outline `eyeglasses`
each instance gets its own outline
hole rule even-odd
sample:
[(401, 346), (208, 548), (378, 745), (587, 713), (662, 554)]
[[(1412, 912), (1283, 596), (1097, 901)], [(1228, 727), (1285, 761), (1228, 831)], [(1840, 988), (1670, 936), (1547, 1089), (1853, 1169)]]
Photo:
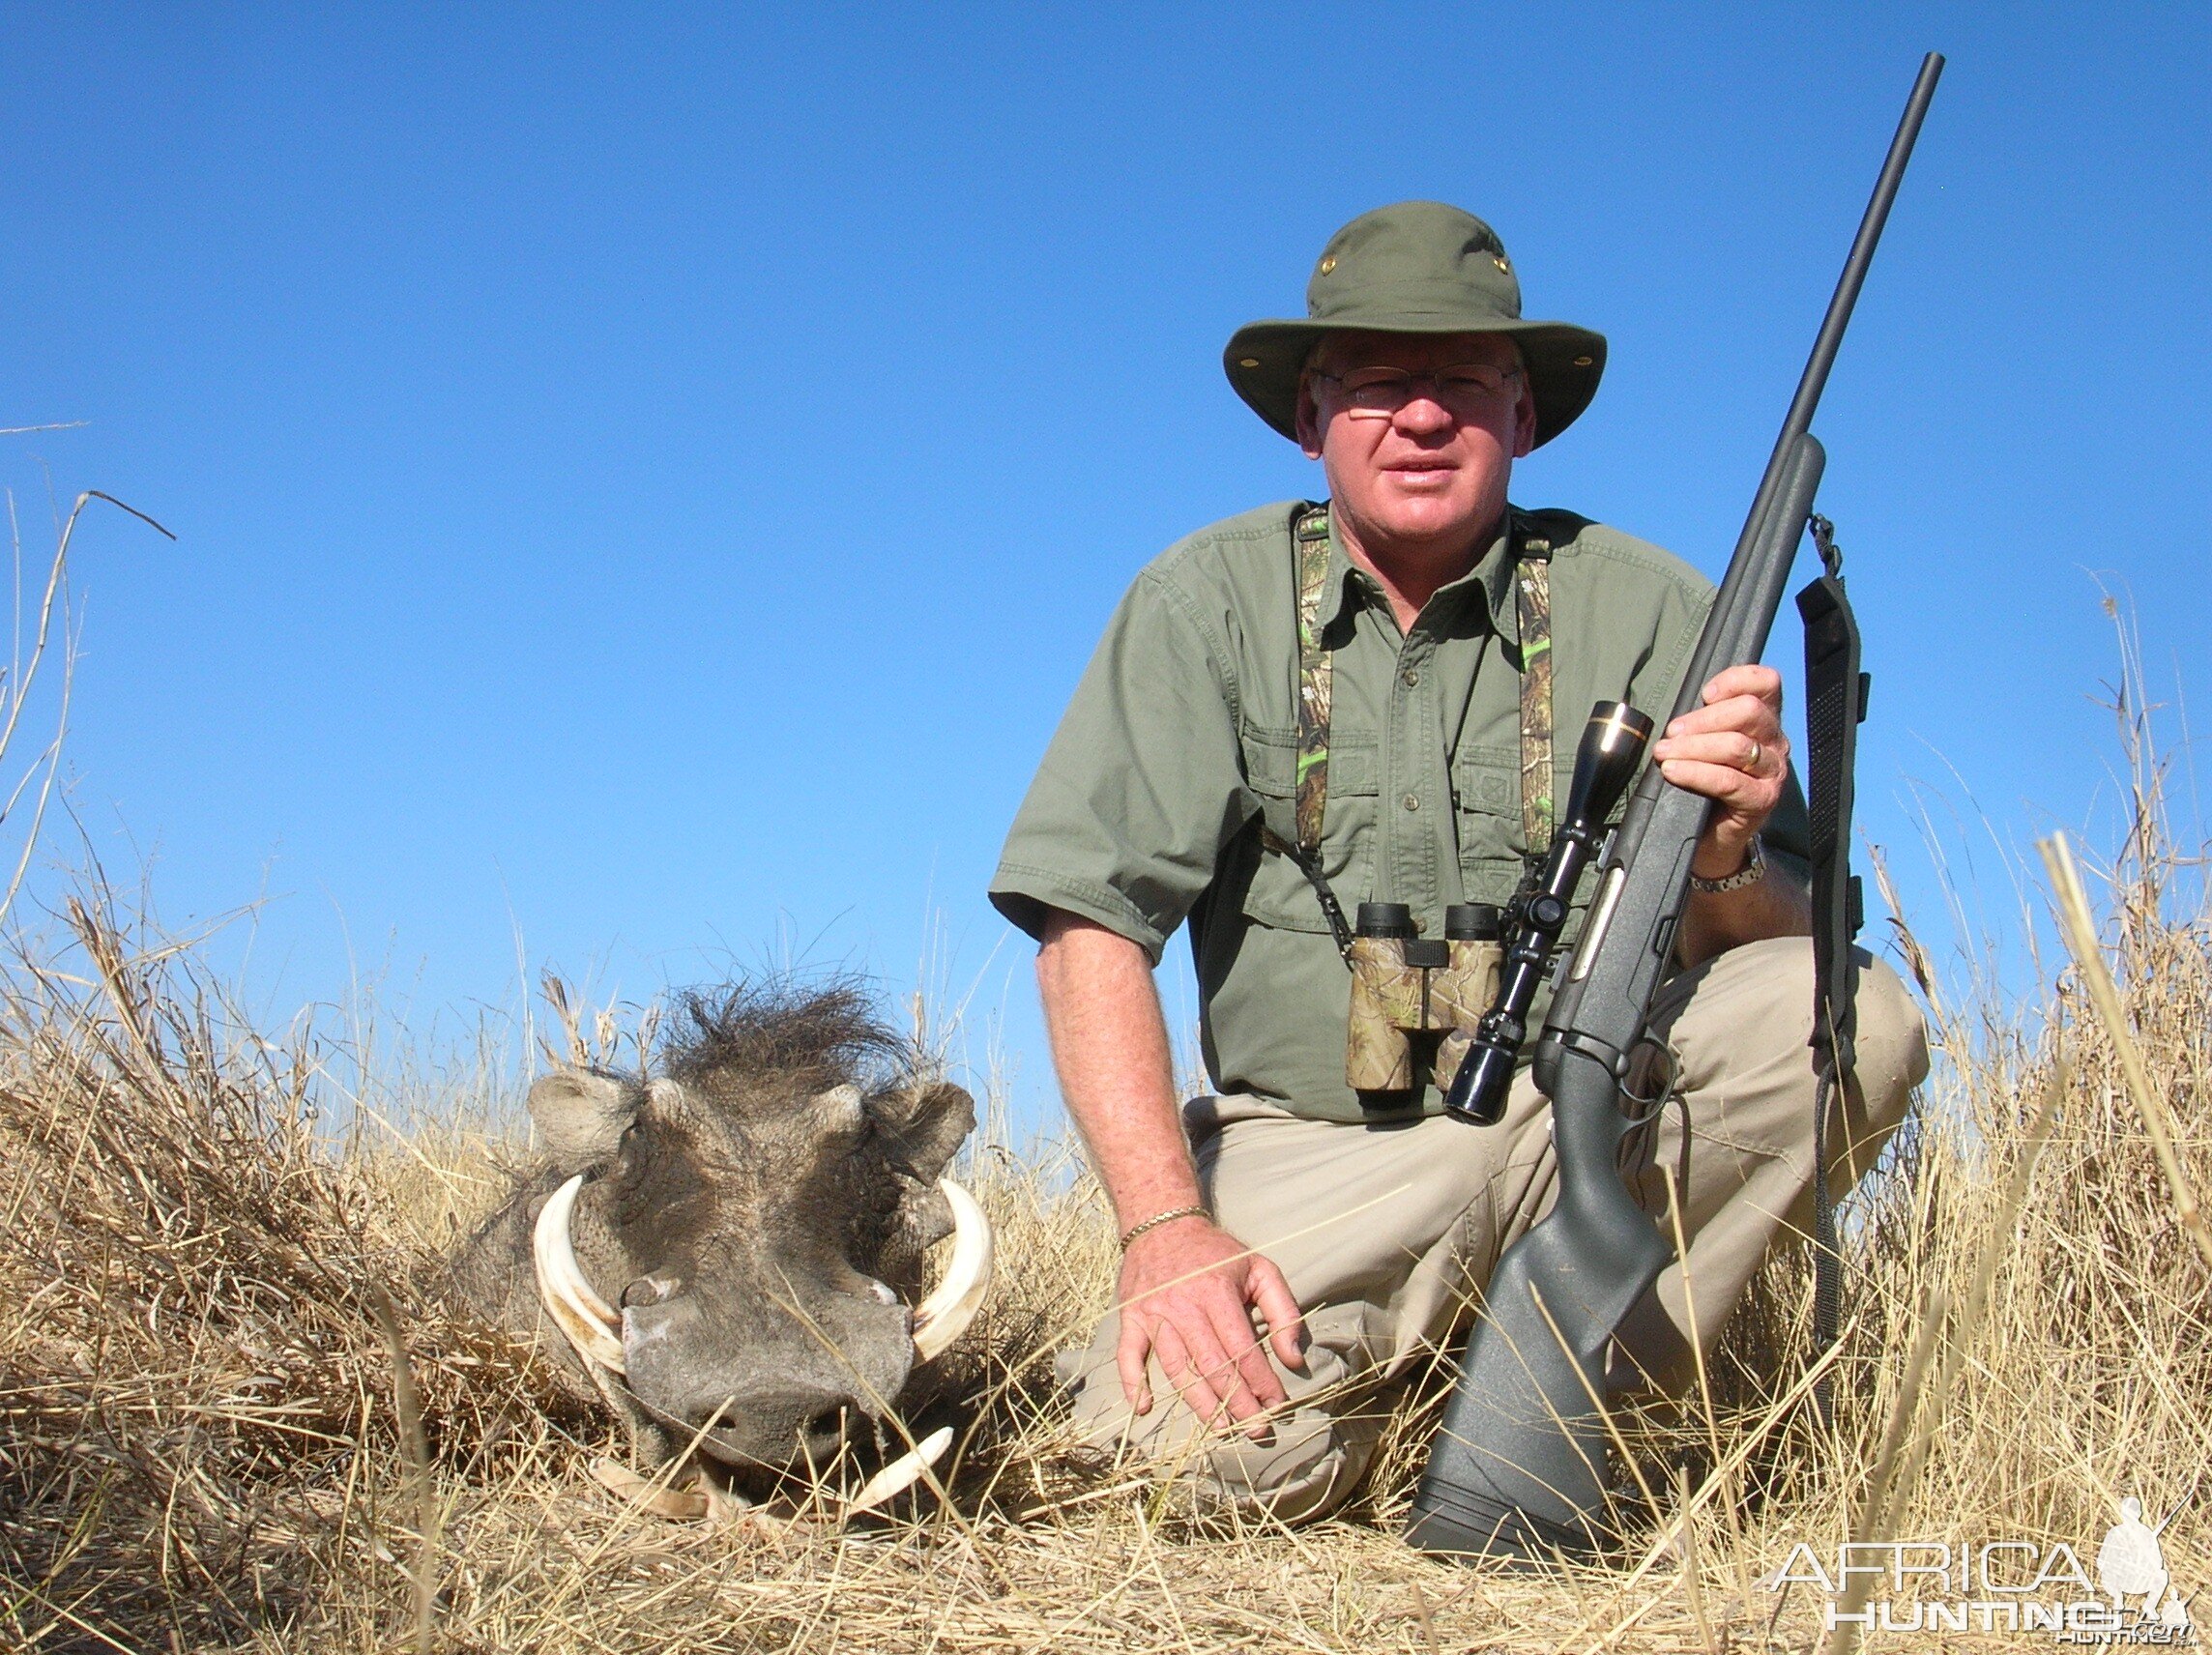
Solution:
[(1423, 373), (1384, 366), (1354, 368), (1343, 374), (1314, 372), (1311, 377), (1338, 384), (1349, 406), (1347, 412), (1356, 418), (1389, 418), (1401, 410), (1414, 397), (1416, 386), (1428, 386), (1437, 401), (1456, 414), (1466, 414), (1482, 408), (1523, 375), (1521, 367), (1470, 363), (1450, 365)]

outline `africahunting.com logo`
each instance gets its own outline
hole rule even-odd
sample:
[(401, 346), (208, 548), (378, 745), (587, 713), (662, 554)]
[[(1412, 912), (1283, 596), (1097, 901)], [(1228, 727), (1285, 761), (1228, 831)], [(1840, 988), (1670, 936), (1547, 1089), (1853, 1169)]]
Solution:
[(2073, 1547), (2004, 1539), (1956, 1544), (1937, 1541), (1846, 1542), (1825, 1559), (1803, 1542), (1761, 1582), (1773, 1593), (1808, 1583), (1826, 1595), (1824, 1628), (1853, 1625), (1863, 1633), (2047, 1632), (2057, 1643), (2192, 1648), (2198, 1642), (2188, 1607), (2194, 1593), (2184, 1595), (2168, 1571), (2160, 1537), (2173, 1514), (2154, 1526), (2143, 1521), (2140, 1500), (2130, 1496), (2095, 1553), (2095, 1583)]

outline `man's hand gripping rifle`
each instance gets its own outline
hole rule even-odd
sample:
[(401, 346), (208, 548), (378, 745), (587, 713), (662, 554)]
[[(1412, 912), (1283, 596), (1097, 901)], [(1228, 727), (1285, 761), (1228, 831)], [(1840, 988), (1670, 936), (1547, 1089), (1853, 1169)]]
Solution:
[[(1620, 1089), (1668, 963), (1709, 801), (1667, 784), (1655, 768), (1647, 769), (1612, 842), (1584, 938), (1557, 986), (1533, 1062), (1537, 1085), (1550, 1099), (1559, 1181), (1557, 1205), (1498, 1262), (1415, 1499), (1408, 1541), (1431, 1552), (1520, 1557), (1589, 1552), (1602, 1544), (1607, 1437), (1594, 1399), (1605, 1395), (1607, 1351), (1617, 1327), (1673, 1257), (1652, 1220), (1628, 1194), (1616, 1161), (1629, 1123)], [(1825, 457), (1809, 426), (1943, 64), (1933, 52), (1924, 63), (1683, 684), (1676, 716), (1696, 706), (1703, 685), (1721, 669), (1759, 660), (1813, 507)], [(1445, 1101), (1447, 1111), (1481, 1122), (1500, 1115), (1528, 1012), (1605, 817), (1640, 755), (1650, 721), (1615, 704), (1599, 704), (1583, 742), (1567, 821), (1533, 886), (1523, 893), (1499, 998)]]

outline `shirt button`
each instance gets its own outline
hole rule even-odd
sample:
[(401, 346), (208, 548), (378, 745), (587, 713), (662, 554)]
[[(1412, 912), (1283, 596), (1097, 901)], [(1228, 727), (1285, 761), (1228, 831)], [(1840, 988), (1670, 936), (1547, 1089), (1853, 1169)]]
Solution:
[(1401, 674), (1402, 682), (1409, 688), (1417, 686), (1420, 681), (1420, 674), (1417, 668), (1408, 667)]
[(1410, 812), (1416, 811), (1419, 807), (1419, 800), (1416, 795), (1410, 793), (1404, 796), (1403, 802), (1404, 809)]

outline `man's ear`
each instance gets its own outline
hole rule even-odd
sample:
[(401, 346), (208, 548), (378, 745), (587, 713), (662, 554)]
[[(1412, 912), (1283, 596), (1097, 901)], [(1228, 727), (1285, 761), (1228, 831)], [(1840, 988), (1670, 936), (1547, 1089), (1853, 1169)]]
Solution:
[(1523, 458), (1531, 452), (1536, 442), (1538, 421), (1533, 391), (1528, 374), (1525, 369), (1518, 382), (1519, 388), (1515, 409), (1515, 441), (1512, 452), (1512, 458)]
[(1301, 372), (1298, 388), (1295, 422), (1300, 448), (1309, 460), (1321, 460), (1324, 450), (1324, 428), (1318, 404), (1312, 390), (1311, 375)]
[(530, 1089), (526, 1105), (559, 1171), (569, 1175), (585, 1172), (611, 1159), (644, 1099), (642, 1088), (591, 1070), (565, 1068), (539, 1078)]
[(939, 1082), (915, 1087), (880, 1099), (877, 1118), (898, 1162), (926, 1185), (939, 1178), (975, 1124), (974, 1100), (966, 1090), (950, 1083)]

